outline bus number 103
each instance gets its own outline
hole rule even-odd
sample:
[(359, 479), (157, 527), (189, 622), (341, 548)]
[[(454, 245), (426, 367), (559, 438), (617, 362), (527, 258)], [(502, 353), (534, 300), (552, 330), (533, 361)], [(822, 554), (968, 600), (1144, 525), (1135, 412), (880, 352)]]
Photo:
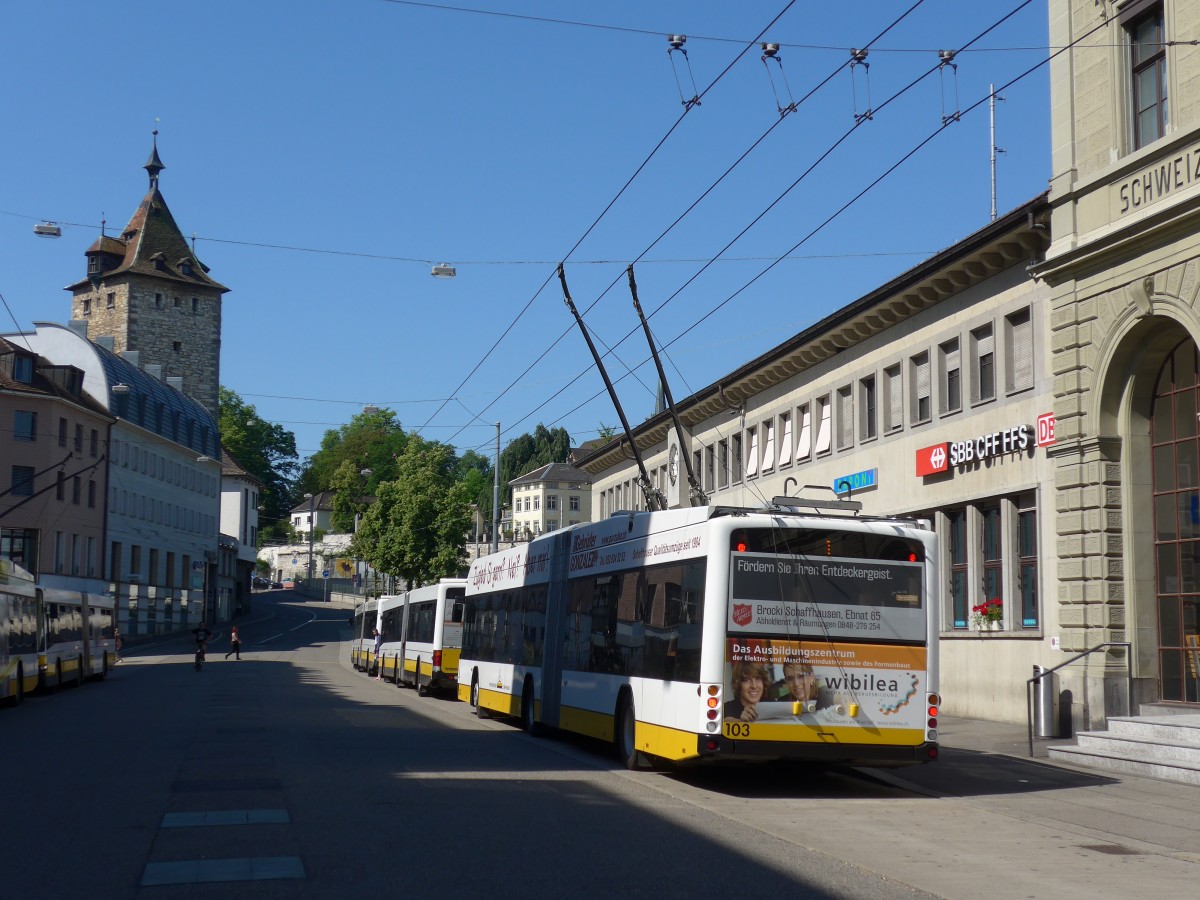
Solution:
[(750, 723), (734, 722), (726, 722), (724, 725), (724, 733), (727, 738), (750, 738)]

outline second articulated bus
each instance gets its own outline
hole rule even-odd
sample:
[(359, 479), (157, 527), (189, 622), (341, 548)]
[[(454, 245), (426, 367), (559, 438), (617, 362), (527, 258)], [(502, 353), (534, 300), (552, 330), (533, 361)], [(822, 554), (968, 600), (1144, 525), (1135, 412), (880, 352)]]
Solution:
[(355, 669), (372, 672), (375, 664), (373, 630), (379, 626), (379, 599), (371, 598), (357, 605), (352, 622), (351, 662)]
[(408, 685), (416, 688), (420, 694), (440, 690), (454, 691), (457, 686), (458, 661), (461, 647), (463, 602), (466, 580), (461, 578), (444, 578), (435, 584), (410, 590), (401, 598), (381, 598), (381, 633), (385, 636), (381, 652), (382, 675), (399, 686)]
[(938, 698), (936, 538), (920, 521), (802, 512), (792, 506), (757, 510), (703, 507), (650, 513), (628, 513), (544, 535), (525, 545), (474, 561), (466, 590), (458, 695), (483, 716), (495, 712), (519, 717), (529, 731), (543, 724), (614, 742), (621, 761), (632, 769), (649, 757), (677, 763), (740, 758), (793, 758), (845, 764), (907, 765), (936, 759)]

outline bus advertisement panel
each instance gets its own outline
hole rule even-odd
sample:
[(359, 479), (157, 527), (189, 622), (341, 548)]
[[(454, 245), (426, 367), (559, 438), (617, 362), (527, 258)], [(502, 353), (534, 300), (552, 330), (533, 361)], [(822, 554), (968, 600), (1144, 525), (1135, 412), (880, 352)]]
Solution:
[(786, 557), (761, 554), (735, 554), (731, 568), (729, 632), (828, 639), (847, 638), (882, 641), (925, 642), (926, 618), (921, 602), (922, 566), (918, 563), (825, 557), (798, 556)]
[(727, 679), (732, 692), (723, 709), (725, 737), (779, 741), (823, 741), (831, 729), (854, 727), (854, 741), (870, 743), (873, 735), (890, 742), (922, 743), (925, 735), (926, 649), (922, 646), (897, 646), (751, 638), (730, 638), (727, 650)]

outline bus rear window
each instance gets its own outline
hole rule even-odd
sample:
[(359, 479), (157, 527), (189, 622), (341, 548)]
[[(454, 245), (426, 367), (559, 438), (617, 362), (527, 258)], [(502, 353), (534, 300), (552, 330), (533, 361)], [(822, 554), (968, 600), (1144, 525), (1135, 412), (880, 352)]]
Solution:
[(883, 535), (834, 529), (779, 529), (756, 528), (736, 530), (731, 537), (730, 551), (735, 552), (815, 557), (824, 556), (839, 558), (910, 562), (925, 562), (925, 549), (921, 542)]

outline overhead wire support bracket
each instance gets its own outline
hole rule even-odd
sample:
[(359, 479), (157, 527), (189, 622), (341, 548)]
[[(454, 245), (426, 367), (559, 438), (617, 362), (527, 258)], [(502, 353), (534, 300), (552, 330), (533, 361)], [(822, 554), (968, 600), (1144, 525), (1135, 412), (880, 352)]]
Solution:
[[(939, 64), (939, 78), (942, 107), (942, 126), (961, 120), (961, 113), (958, 92), (957, 65), (954, 61), (958, 51), (950, 49), (938, 50)], [(944, 69), (949, 66), (953, 73), (955, 111), (950, 114), (946, 114), (945, 85)]]
[(708, 506), (709, 499), (700, 484), (693, 467), (690, 449), (685, 441), (685, 431), (675, 405), (664, 369), (654, 340), (638, 297), (633, 265), (627, 267), (628, 279), (634, 307), (637, 313), (649, 345), (658, 374), (664, 397), (678, 436), (682, 456), (688, 479), (690, 499), (693, 506)]
[(622, 425), (640, 474), (638, 481), (644, 497), (647, 511), (666, 510), (665, 498), (652, 485), (643, 460), (616, 392), (588, 331), (570, 296), (565, 276), (564, 263), (559, 263), (557, 271), (564, 297), (564, 301), (576, 321), (601, 375)]
[[(667, 34), (667, 40), (669, 45), (667, 51), (680, 95), (681, 102), (686, 111), (701, 104), (699, 93), (695, 82), (687, 52), (683, 45), (687, 40), (686, 35), (678, 34)], [(686, 65), (688, 78), (691, 84), (692, 95), (690, 99), (686, 98), (674, 56), (677, 51), (682, 55)]]
[[(778, 54), (780, 44), (764, 42), (760, 44), (763, 51), (761, 59), (767, 72), (776, 101), (778, 111), (781, 118), (792, 112), (796, 111), (797, 107), (789, 84), (782, 66), (782, 59)], [(782, 103), (779, 91), (776, 87), (774, 78), (772, 74), (768, 60), (774, 60), (778, 66), (783, 86), (786, 91), (787, 104)]]
[[(866, 60), (869, 52), (866, 48), (850, 48), (850, 54), (851, 58), (850, 63), (854, 117), (856, 124), (860, 124), (864, 121), (873, 120), (873, 111), (871, 103), (869, 76), (869, 64)], [(861, 114), (858, 112), (855, 70), (859, 66), (863, 67), (866, 92), (866, 109)]]

